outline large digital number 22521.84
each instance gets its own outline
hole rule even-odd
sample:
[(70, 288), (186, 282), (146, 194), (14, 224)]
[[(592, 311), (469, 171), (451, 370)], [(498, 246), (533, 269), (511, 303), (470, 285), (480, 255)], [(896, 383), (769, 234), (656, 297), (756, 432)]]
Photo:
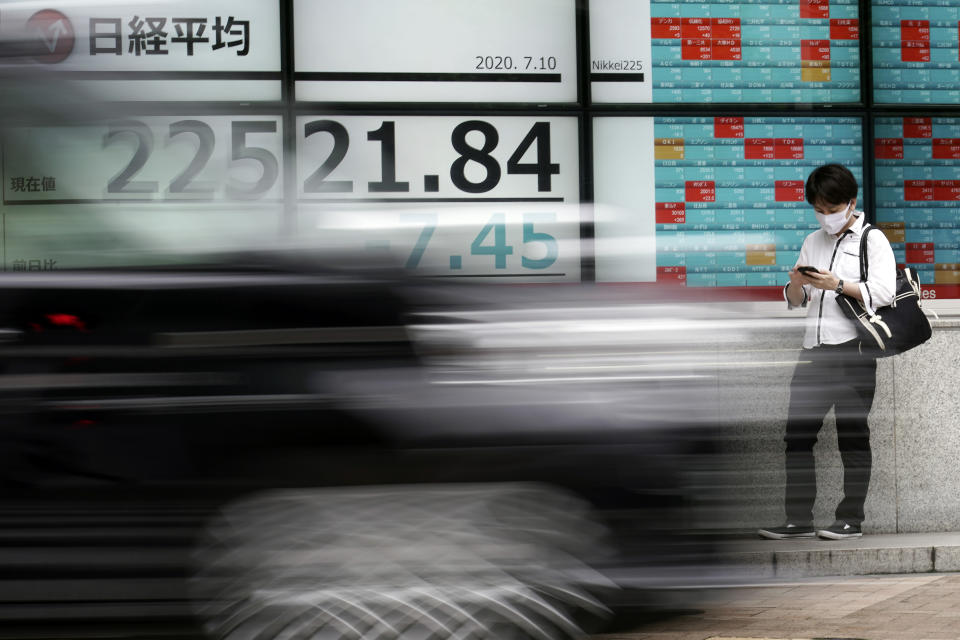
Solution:
[[(275, 121), (233, 121), (231, 125), (231, 156), (233, 160), (250, 159), (261, 165), (262, 169), (261, 177), (254, 184), (242, 186), (227, 183), (225, 190), (227, 196), (236, 199), (248, 199), (260, 197), (276, 183), (279, 175), (279, 163), (274, 154), (264, 148), (247, 145), (246, 135), (252, 133), (275, 133), (277, 128)], [(104, 137), (104, 147), (124, 137), (134, 136), (137, 143), (135, 153), (125, 168), (108, 181), (107, 193), (118, 194), (145, 194), (159, 192), (159, 185), (157, 181), (132, 180), (146, 164), (154, 148), (154, 133), (146, 123), (135, 120), (125, 120), (112, 123)], [(182, 120), (169, 124), (169, 138), (184, 134), (194, 134), (199, 143), (196, 153), (186, 168), (169, 182), (168, 192), (172, 194), (211, 194), (215, 189), (215, 185), (195, 181), (214, 153), (216, 135), (210, 125), (200, 120)]]
[[(485, 121), (471, 120), (457, 124), (451, 135), (451, 144), (459, 155), (450, 168), (450, 178), (454, 186), (462, 192), (476, 194), (490, 192), (500, 183), (502, 172), (499, 162), (491, 154), (499, 143), (499, 134), (495, 126)], [(550, 122), (535, 122), (506, 162), (507, 174), (529, 174), (537, 176), (537, 191), (550, 192), (552, 183), (552, 176), (560, 173), (559, 164), (550, 162)], [(316, 120), (304, 124), (304, 136), (308, 137), (321, 132), (331, 134), (334, 144), (327, 158), (303, 183), (304, 193), (348, 193), (354, 191), (354, 182), (348, 179), (332, 180), (328, 178), (347, 155), (350, 143), (349, 134), (345, 126), (335, 120)], [(381, 180), (368, 182), (368, 192), (410, 192), (409, 182), (397, 180), (396, 159), (395, 121), (384, 121), (378, 129), (366, 132), (368, 141), (380, 142), (381, 160)], [(472, 162), (484, 168), (484, 178), (475, 182), (467, 176), (467, 165)], [(471, 131), (482, 135), (482, 146), (473, 146), (466, 138)], [(536, 144), (536, 162), (521, 162), (524, 155)]]

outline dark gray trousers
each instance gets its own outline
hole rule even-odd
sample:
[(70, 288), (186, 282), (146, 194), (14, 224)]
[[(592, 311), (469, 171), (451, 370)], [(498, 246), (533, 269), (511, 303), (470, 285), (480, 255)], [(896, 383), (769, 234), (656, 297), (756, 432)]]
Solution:
[(872, 459), (867, 418), (873, 403), (876, 384), (876, 359), (868, 355), (860, 355), (856, 340), (840, 345), (826, 345), (801, 352), (800, 361), (792, 378), (789, 412), (785, 436), (786, 450), (786, 493), (785, 500), (788, 523), (810, 524), (816, 495), (815, 463), (813, 449), (826, 414), (832, 406), (835, 410), (838, 444), (843, 466), (844, 497), (836, 509), (836, 519), (858, 525), (864, 520), (864, 508), (872, 466)]

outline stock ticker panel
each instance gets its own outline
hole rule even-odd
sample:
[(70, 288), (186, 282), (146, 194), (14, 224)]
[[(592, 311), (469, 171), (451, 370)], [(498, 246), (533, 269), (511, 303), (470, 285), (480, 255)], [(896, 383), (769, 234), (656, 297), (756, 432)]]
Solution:
[(738, 2), (685, 2), (650, 0), (653, 74), (653, 102), (788, 102), (860, 102), (859, 56), (859, 17), (857, 0), (742, 0)]
[(862, 184), (862, 121), (858, 118), (826, 117), (660, 117), (655, 120), (655, 147), (657, 280), (695, 287), (780, 287), (786, 282), (787, 271), (795, 265), (804, 239), (818, 225), (803, 192), (806, 178), (814, 168), (828, 162), (838, 162), (849, 168)]
[(872, 10), (872, 34), (874, 98), (877, 103), (894, 104), (957, 104), (960, 100), (960, 6), (960, 0), (874, 0)]
[(874, 139), (877, 226), (884, 230), (893, 247), (898, 262), (917, 270), (926, 297), (960, 297), (960, 178), (960, 118), (889, 117), (875, 119)]

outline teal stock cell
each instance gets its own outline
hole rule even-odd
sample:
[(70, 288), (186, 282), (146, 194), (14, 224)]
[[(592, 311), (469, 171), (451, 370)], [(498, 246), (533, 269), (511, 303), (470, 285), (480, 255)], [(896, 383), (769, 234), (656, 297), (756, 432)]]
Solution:
[(937, 166), (933, 167), (933, 178), (939, 180), (955, 180), (960, 179), (960, 167), (946, 165), (948, 166)]
[(774, 137), (774, 125), (764, 122), (758, 122), (747, 122), (745, 125), (745, 138), (770, 138)]
[(935, 217), (934, 210), (930, 208), (910, 208), (905, 210), (903, 220), (906, 224), (908, 228), (929, 225), (933, 225), (935, 221)]
[(846, 64), (858, 68), (859, 62), (859, 49), (852, 46), (837, 46), (835, 45), (831, 47), (831, 60), (833, 69), (841, 68), (837, 64)]
[(669, 189), (657, 188), (655, 191), (655, 202), (683, 202), (685, 196), (684, 189)]
[(805, 133), (805, 128), (803, 124), (777, 124), (773, 126), (773, 137), (778, 138), (803, 138)]
[[(903, 170), (905, 180), (921, 180), (934, 179), (934, 168), (931, 166), (905, 166)], [(932, 153), (932, 146), (929, 140), (923, 146), (926, 150), (925, 158), (931, 157)]]
[(799, 251), (805, 239), (810, 232), (810, 229), (804, 228), (802, 229), (777, 229), (775, 232), (775, 244), (779, 247), (789, 250), (794, 250)]
[(889, 41), (891, 42), (900, 40), (901, 35), (901, 31), (899, 27), (876, 26), (872, 28), (873, 40), (876, 41)]
[[(807, 177), (812, 169), (805, 167), (800, 167), (786, 166), (784, 167), (776, 167), (774, 171), (775, 179), (779, 181), (801, 181), (805, 182)], [(807, 136), (796, 136), (799, 137), (805, 137), (809, 136), (809, 130), (806, 131)]]
[(743, 82), (749, 86), (749, 83), (762, 83), (766, 84), (773, 81), (773, 70), (768, 68), (753, 67), (743, 68), (742, 72)]
[(904, 197), (904, 191), (902, 187), (900, 188), (876, 188), (875, 192), (877, 201), (882, 202), (902, 202)]
[(681, 17), (680, 6), (682, 5), (675, 3), (665, 3), (655, 2), (650, 4), (650, 13), (651, 17)]
[[(656, 263), (658, 267), (679, 266), (685, 266), (686, 254), (685, 252), (662, 252), (658, 251), (656, 255)], [(658, 233), (658, 243), (660, 239)]]
[(915, 265), (911, 268), (916, 272), (921, 285), (932, 285), (936, 284), (935, 279), (935, 270), (931, 267), (934, 265), (924, 264), (922, 265)]
[[(901, 51), (899, 47), (880, 47), (874, 46), (872, 54), (875, 65), (878, 63), (887, 63), (898, 66), (902, 63), (901, 56)], [(875, 67), (875, 74), (882, 71), (882, 69)], [(900, 40), (898, 35), (897, 40)]]
[(742, 242), (745, 244), (758, 244), (771, 245), (776, 243), (776, 235), (775, 230), (753, 229), (745, 229), (742, 233)]
[[(716, 178), (718, 182), (741, 183), (746, 179), (747, 172), (747, 168), (743, 167), (716, 167)], [(742, 158), (742, 143), (737, 145), (724, 145), (724, 148), (730, 148), (739, 149)]]
[[(798, 46), (781, 46), (771, 47), (771, 51), (769, 59), (774, 62), (796, 62), (800, 57), (801, 53), (801, 49), (798, 42)], [(788, 67), (781, 67), (776, 69), (778, 78), (782, 78), (785, 71), (787, 71)]]
[(676, 67), (661, 67), (656, 69), (655, 74), (655, 80), (662, 85), (670, 82), (679, 83), (683, 81), (684, 75), (684, 68)]
[(732, 287), (747, 286), (747, 273), (716, 273), (716, 286), (721, 287)]
[(820, 163), (834, 162), (842, 164), (846, 162), (855, 161), (858, 165), (861, 161), (861, 150), (844, 145), (823, 145), (804, 149), (804, 160)]
[(665, 183), (680, 183), (684, 181), (684, 170), (680, 167), (657, 167), (655, 170), (655, 178), (658, 185)]
[(655, 121), (654, 128), (654, 136), (657, 138), (684, 138), (685, 132), (683, 125), (673, 124), (663, 124)]
[[(943, 48), (931, 48), (930, 53), (930, 63), (956, 63), (958, 60), (958, 56), (957, 49), (955, 47)], [(955, 44), (957, 40), (955, 31), (953, 41)]]
[(798, 5), (793, 3), (788, 4), (767, 4), (768, 17), (773, 20), (799, 20), (799, 12)]
[(874, 129), (876, 139), (877, 138), (903, 138), (903, 127), (901, 121), (895, 124), (885, 123), (878, 121), (875, 122)]
[(859, 19), (859, 7), (856, 5), (838, 5), (831, 2), (830, 9), (830, 19)]
[(891, 208), (883, 207), (881, 208), (877, 208), (875, 212), (877, 222), (900, 222), (904, 221), (906, 213), (906, 208), (892, 207)]
[(913, 228), (908, 227), (905, 231), (905, 243), (934, 243), (935, 229)]
[(711, 103), (715, 101), (711, 89), (682, 89), (681, 92), (683, 102), (688, 102), (696, 104), (701, 103)]
[(741, 143), (736, 145), (719, 145), (714, 148), (714, 159), (730, 161), (741, 160), (744, 158), (744, 149)]
[(934, 122), (933, 126), (932, 137), (935, 138), (955, 138), (960, 137), (960, 126), (954, 119), (947, 122)]
[(674, 61), (678, 62), (682, 61), (682, 49), (681, 45), (677, 44), (675, 45), (656, 45), (651, 47), (651, 54), (654, 64), (665, 61)]
[[(745, 179), (752, 184), (747, 185), (753, 188), (767, 185), (770, 181), (775, 179), (775, 167), (750, 166), (745, 168)], [(746, 137), (769, 137), (771, 136), (749, 135)], [(753, 133), (748, 130), (748, 134)]]
[(722, 267), (725, 266), (743, 266), (746, 262), (746, 250), (740, 251), (723, 251), (717, 252), (717, 265)]
[(954, 208), (941, 208), (934, 211), (934, 224), (941, 224), (960, 225), (960, 209)]
[(712, 145), (685, 145), (685, 160), (715, 160), (714, 149)]
[[(932, 140), (921, 144), (904, 145), (904, 160), (928, 160), (932, 158)], [(919, 179), (917, 178), (908, 178), (911, 179)]]
[(938, 244), (949, 248), (960, 249), (960, 228), (952, 228), (948, 229), (939, 229), (935, 230), (934, 235)]
[(657, 250), (664, 253), (679, 252), (685, 251), (685, 239), (684, 237), (686, 232), (682, 231), (663, 231), (656, 234)]
[(717, 188), (716, 191), (716, 197), (718, 201), (725, 202), (734, 202), (743, 203), (747, 202), (747, 190), (743, 189)]
[(851, 68), (842, 68), (833, 68), (831, 71), (831, 82), (843, 82), (847, 81), (852, 82), (859, 80), (859, 70)]
[(717, 253), (715, 252), (705, 251), (707, 252), (688, 252), (686, 255), (686, 266), (695, 268), (710, 267), (717, 267)]
[[(798, 39), (810, 40), (811, 39), (829, 39), (829, 25), (809, 24), (804, 24), (799, 26)], [(779, 30), (773, 35), (778, 38), (780, 34)]]
[(689, 18), (696, 17), (711, 17), (712, 15), (711, 11), (712, 5), (708, 3), (698, 3), (691, 2), (687, 3), (682, 3), (680, 7), (680, 16)]
[(957, 23), (955, 19), (951, 27), (947, 28), (936, 26), (931, 26), (930, 31), (930, 41), (933, 46), (949, 43), (951, 48), (955, 48), (958, 40)]
[(716, 235), (716, 231), (689, 231), (684, 232), (683, 245), (683, 249), (687, 251), (715, 251), (717, 248)]
[(935, 254), (938, 263), (949, 263), (953, 264), (960, 263), (960, 249), (942, 249), (938, 246)]
[(713, 73), (711, 67), (689, 67), (684, 69), (683, 80), (685, 83), (700, 82), (712, 82), (713, 78)]
[(901, 19), (901, 11), (899, 7), (891, 6), (886, 6), (874, 4), (872, 11), (872, 18), (874, 25), (874, 30), (878, 26), (882, 26), (887, 27), (893, 25), (897, 25)]
[(717, 285), (716, 273), (687, 273), (686, 286), (691, 287), (716, 287)]
[(957, 23), (960, 18), (960, 10), (956, 7), (947, 7), (935, 6), (929, 8), (930, 21), (937, 21)]
[(905, 264), (905, 249), (901, 246), (896, 244), (892, 244), (895, 260), (899, 264)]
[(936, 103), (933, 92), (926, 90), (909, 90), (898, 91), (900, 99), (899, 102), (905, 103), (926, 104)]
[(694, 227), (700, 225), (708, 225), (712, 226), (717, 224), (717, 214), (715, 210), (707, 209), (687, 209), (685, 217), (687, 227)]
[(785, 282), (784, 274), (775, 272), (773, 273), (751, 273), (747, 274), (747, 286), (782, 286)]
[(775, 243), (778, 247), (783, 247), (789, 250), (794, 250), (799, 251), (806, 237), (810, 233), (810, 229), (779, 229), (775, 231)]
[[(773, 47), (767, 46), (759, 46), (755, 47), (745, 47), (742, 52), (742, 61), (747, 62), (768, 62), (772, 60), (773, 51)], [(749, 81), (747, 72), (751, 70), (766, 70), (769, 74), (770, 70), (762, 67), (754, 67), (746, 66), (744, 69), (744, 80)]]
[(778, 246), (776, 253), (776, 262), (777, 266), (791, 268), (795, 266), (799, 258), (800, 252), (782, 249)]
[(740, 15), (742, 20), (766, 20), (771, 17), (769, 9), (769, 5), (757, 3), (755, 4), (751, 3), (740, 5)]
[(759, 210), (749, 210), (745, 212), (745, 216), (744, 223), (752, 229), (754, 225), (759, 225), (765, 227), (771, 227), (776, 224), (774, 210), (769, 210), (761, 209)]
[(727, 103), (738, 103), (743, 101), (743, 91), (739, 89), (714, 89), (714, 97), (716, 102)]

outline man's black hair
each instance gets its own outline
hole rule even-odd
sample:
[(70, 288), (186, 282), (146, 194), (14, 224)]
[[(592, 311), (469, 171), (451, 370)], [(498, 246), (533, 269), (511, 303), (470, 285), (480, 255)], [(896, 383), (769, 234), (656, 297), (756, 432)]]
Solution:
[(818, 167), (810, 174), (805, 184), (805, 197), (809, 204), (815, 205), (819, 202), (826, 204), (837, 205), (849, 202), (856, 198), (858, 191), (858, 183), (852, 173), (846, 168), (838, 164), (829, 164)]

